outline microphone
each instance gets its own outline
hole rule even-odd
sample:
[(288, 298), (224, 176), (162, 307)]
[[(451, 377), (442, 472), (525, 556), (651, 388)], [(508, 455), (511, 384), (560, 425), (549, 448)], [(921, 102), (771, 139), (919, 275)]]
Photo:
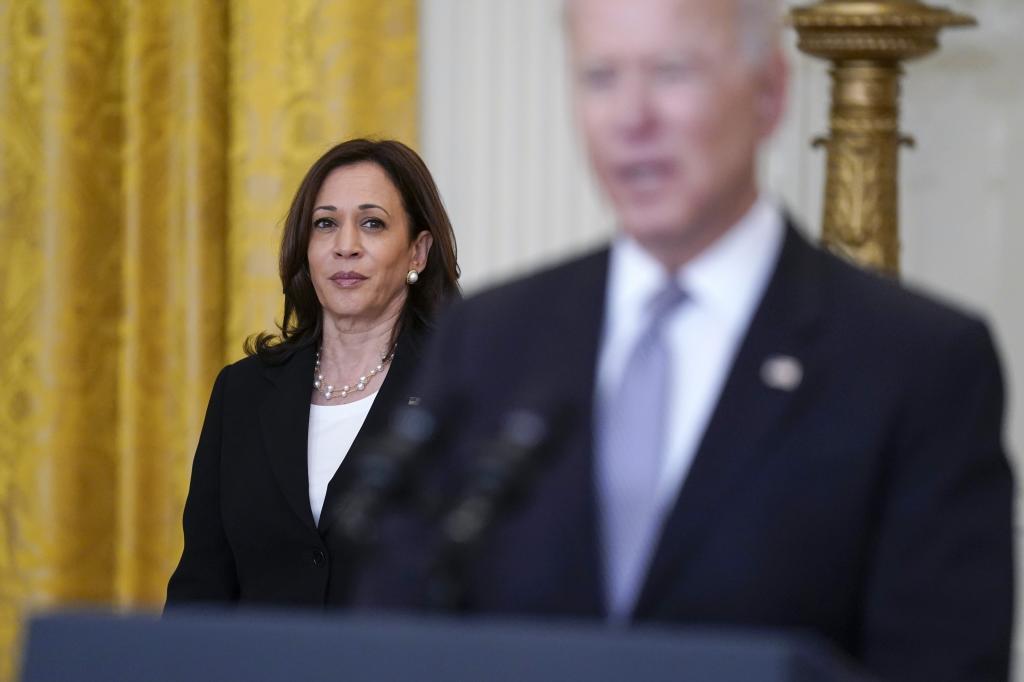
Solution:
[(506, 414), (497, 437), (484, 446), (484, 453), (473, 468), (469, 482), (456, 504), (444, 518), (441, 526), (443, 542), (455, 546), (468, 546), (477, 542), (499, 515), (505, 505), (515, 498), (527, 485), (540, 462), (540, 457), (553, 432), (553, 423), (547, 415), (531, 409), (517, 408)]
[(376, 521), (386, 505), (404, 492), (413, 477), (413, 472), (428, 451), (436, 445), (442, 431), (442, 413), (420, 406), (407, 406), (397, 410), (392, 416), (389, 430), (382, 436), (374, 440), (362, 454), (356, 457), (353, 479), (334, 511), (336, 523), (346, 541), (358, 546), (372, 544), (376, 535)]
[(429, 600), (434, 607), (446, 611), (466, 609), (464, 569), (465, 559), (500, 518), (527, 493), (537, 474), (567, 431), (568, 403), (560, 403), (553, 407), (520, 406), (508, 411), (502, 419), (497, 434), (481, 446), (482, 453), (470, 470), (466, 484), (456, 502), (442, 518), (440, 524), (440, 541), (435, 557)]

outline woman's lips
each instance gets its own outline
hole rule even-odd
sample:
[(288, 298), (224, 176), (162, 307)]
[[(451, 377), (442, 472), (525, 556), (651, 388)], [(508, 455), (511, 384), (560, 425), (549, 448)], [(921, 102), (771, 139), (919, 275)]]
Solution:
[(333, 274), (329, 279), (338, 286), (344, 288), (348, 288), (357, 286), (368, 278), (366, 276), (356, 272), (343, 271)]

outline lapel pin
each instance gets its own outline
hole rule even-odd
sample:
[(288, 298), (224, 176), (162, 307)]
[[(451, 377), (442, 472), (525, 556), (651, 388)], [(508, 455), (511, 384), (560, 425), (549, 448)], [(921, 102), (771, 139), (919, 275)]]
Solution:
[(421, 401), (420, 397), (410, 396), (408, 400), (407, 406), (418, 406)]
[(783, 355), (776, 355), (768, 358), (761, 367), (761, 378), (765, 385), (771, 388), (784, 391), (793, 391), (800, 385), (803, 375), (803, 367), (799, 360), (791, 356)]

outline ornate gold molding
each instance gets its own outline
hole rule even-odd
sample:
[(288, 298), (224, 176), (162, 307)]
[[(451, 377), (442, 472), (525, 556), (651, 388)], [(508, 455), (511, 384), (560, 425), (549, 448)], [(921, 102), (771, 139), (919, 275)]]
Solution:
[(823, 0), (813, 5), (794, 8), (787, 19), (799, 34), (798, 48), (805, 53), (831, 61), (832, 88), (829, 136), (814, 141), (828, 150), (822, 238), (825, 246), (863, 265), (894, 276), (898, 274), (900, 245), (898, 230), (898, 149), (901, 144), (912, 144), (912, 140), (899, 132), (899, 96), (903, 62), (926, 55), (938, 49), (938, 34), (943, 28), (975, 25), (974, 18), (912, 0)]

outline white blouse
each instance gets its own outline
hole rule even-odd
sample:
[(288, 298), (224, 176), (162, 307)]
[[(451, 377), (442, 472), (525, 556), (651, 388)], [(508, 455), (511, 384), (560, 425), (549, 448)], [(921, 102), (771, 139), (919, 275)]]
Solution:
[(353, 403), (324, 406), (311, 404), (308, 433), (307, 465), (310, 504), (314, 519), (318, 525), (329, 482), (348, 453), (378, 393), (374, 393)]

